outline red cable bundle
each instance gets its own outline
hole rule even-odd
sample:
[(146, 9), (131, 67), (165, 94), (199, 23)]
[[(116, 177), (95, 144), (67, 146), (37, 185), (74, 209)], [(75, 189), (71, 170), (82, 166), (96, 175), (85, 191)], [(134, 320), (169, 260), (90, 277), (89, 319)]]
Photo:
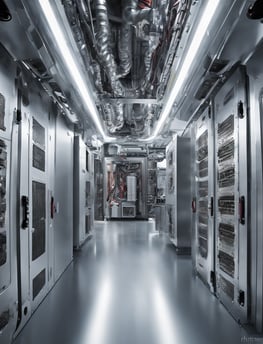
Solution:
[(152, 7), (152, 0), (139, 0), (138, 6), (142, 9), (146, 8), (147, 6), (148, 8)]

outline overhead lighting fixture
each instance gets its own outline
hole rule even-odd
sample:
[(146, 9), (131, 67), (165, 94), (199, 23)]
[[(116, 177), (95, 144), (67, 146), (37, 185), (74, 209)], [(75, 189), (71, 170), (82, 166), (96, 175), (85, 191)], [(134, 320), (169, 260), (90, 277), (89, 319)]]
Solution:
[(209, 25), (212, 19), (220, 1), (218, 0), (209, 0), (203, 13), (193, 37), (190, 45), (186, 55), (181, 66), (177, 77), (175, 80), (174, 84), (166, 102), (163, 108), (156, 126), (152, 135), (143, 141), (151, 141), (155, 139), (160, 132), (170, 113), (177, 97), (187, 78), (193, 62), (198, 52), (201, 43), (205, 35)]
[(92, 98), (92, 94), (83, 78), (80, 70), (78, 66), (75, 61), (73, 54), (67, 43), (67, 39), (61, 29), (60, 25), (48, 0), (39, 0), (40, 5), (47, 22), (51, 31), (53, 35), (54, 40), (58, 47), (62, 56), (68, 71), (81, 97), (83, 102), (86, 106), (98, 130), (102, 136), (105, 141), (111, 141), (114, 139), (106, 135), (100, 121), (98, 111), (94, 102)]

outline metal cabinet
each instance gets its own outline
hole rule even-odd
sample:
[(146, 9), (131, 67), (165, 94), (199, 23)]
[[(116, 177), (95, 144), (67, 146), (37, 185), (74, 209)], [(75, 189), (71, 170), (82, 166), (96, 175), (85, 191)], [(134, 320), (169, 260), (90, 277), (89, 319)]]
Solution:
[(94, 161), (92, 152), (88, 148), (80, 136), (75, 136), (74, 139), (74, 205), (74, 247), (79, 248), (90, 235), (93, 227), (94, 217)]
[(248, 230), (247, 225), (248, 221), (247, 172), (247, 126), (246, 75), (244, 69), (240, 67), (229, 79), (224, 85), (215, 97), (215, 136), (216, 158), (216, 202), (215, 206), (216, 224), (216, 279), (217, 295), (221, 301), (233, 315), (237, 319), (242, 323), (247, 321), (249, 300), (248, 287), (248, 271), (247, 267), (248, 261)]
[(210, 107), (208, 107), (196, 122), (196, 144), (195, 161), (196, 165), (195, 172), (195, 184), (196, 195), (193, 206), (196, 213), (195, 220), (195, 233), (196, 259), (195, 257), (196, 270), (202, 279), (209, 287), (214, 292), (215, 273), (214, 260), (215, 255), (214, 248), (214, 141), (213, 114)]
[(19, 225), (17, 234), (18, 244), (18, 302), (19, 318), (16, 335), (22, 328), (29, 319), (31, 314), (39, 305), (49, 290), (52, 285), (53, 262), (50, 250), (50, 242), (53, 242), (53, 229), (50, 214), (50, 168), (50, 155), (52, 155), (54, 161), (54, 150), (49, 148), (54, 139), (49, 134), (49, 120), (45, 109), (50, 105), (47, 95), (40, 91), (35, 83), (32, 81), (32, 86), (30, 99), (30, 103), (24, 102), (18, 96), (18, 106), (21, 110), (21, 120), (19, 126), (19, 152), (20, 160), (18, 184), (19, 186), (18, 196), (20, 207)]
[(178, 251), (189, 252), (191, 248), (191, 188), (190, 151), (190, 138), (186, 137), (175, 136), (173, 140), (168, 144), (166, 151), (167, 166), (166, 169), (166, 193), (167, 225), (171, 241), (174, 243)]
[(16, 93), (15, 84), (16, 70), (14, 62), (4, 49), (0, 45), (0, 343), (10, 343), (15, 328), (18, 314), (17, 309), (17, 274), (16, 245), (16, 214), (17, 210), (16, 193), (17, 163), (18, 158), (17, 153), (18, 127), (14, 121), (13, 123), (14, 111), (16, 107)]

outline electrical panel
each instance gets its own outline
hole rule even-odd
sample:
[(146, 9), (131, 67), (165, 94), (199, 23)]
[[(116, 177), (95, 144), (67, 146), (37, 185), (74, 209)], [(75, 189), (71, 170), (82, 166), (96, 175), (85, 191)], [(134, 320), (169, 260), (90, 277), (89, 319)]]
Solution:
[(215, 98), (215, 132), (216, 154), (216, 265), (216, 270), (217, 294), (219, 298), (232, 314), (237, 319), (241, 322), (246, 322), (248, 309), (249, 299), (247, 280), (248, 276), (247, 265), (247, 253), (248, 247), (247, 234), (247, 132), (246, 77), (243, 68), (239, 68), (224, 85)]
[(148, 217), (147, 204), (147, 188), (143, 186), (147, 185), (147, 172), (146, 168), (147, 159), (142, 157), (134, 158), (136, 157), (118, 157), (114, 158), (108, 156), (105, 160), (105, 180), (104, 178), (105, 192), (104, 196), (105, 204), (105, 213), (107, 218), (125, 218), (144, 219)]
[(166, 152), (167, 165), (166, 170), (166, 198), (167, 220), (167, 224), (171, 241), (173, 242), (178, 251), (189, 253), (191, 248), (191, 169), (190, 171), (191, 152), (190, 139), (186, 137), (175, 136), (174, 138), (167, 147)]
[(213, 116), (211, 106), (209, 106), (200, 117), (195, 124), (196, 133), (195, 152), (195, 159), (196, 169), (195, 179), (196, 187), (195, 185), (196, 194), (193, 204), (195, 215), (195, 242), (196, 248), (195, 267), (197, 272), (202, 279), (209, 287), (214, 292), (215, 283), (214, 248), (214, 165), (214, 143)]

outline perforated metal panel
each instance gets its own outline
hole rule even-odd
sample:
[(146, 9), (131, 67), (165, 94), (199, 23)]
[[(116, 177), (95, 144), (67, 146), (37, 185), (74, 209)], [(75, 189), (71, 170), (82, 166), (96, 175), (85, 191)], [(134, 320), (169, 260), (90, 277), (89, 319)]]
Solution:
[(10, 316), (9, 311), (9, 310), (6, 311), (1, 313), (0, 316), (0, 331), (1, 331), (8, 325)]
[(45, 252), (46, 236), (46, 230), (45, 232), (46, 224), (46, 188), (45, 184), (34, 181), (32, 183), (32, 225), (33, 229), (32, 240), (32, 260), (35, 260)]
[(33, 167), (34, 167), (42, 171), (45, 171), (45, 151), (38, 147), (39, 146), (33, 145)]
[(33, 300), (34, 300), (43, 288), (45, 286), (46, 280), (46, 269), (43, 269), (33, 280)]
[(247, 290), (248, 277), (247, 272), (247, 158), (247, 121), (245, 109), (246, 96), (245, 71), (241, 68), (234, 73), (222, 88), (215, 99), (216, 120), (215, 125), (216, 149), (216, 224), (216, 262), (217, 292), (218, 296), (222, 302), (228, 309), (241, 323), (247, 320), (249, 297)]
[[(7, 213), (7, 202), (6, 198), (7, 194), (6, 184), (7, 172), (7, 149), (6, 142), (2, 139), (0, 139), (0, 265), (6, 272), (8, 267), (6, 266), (7, 260), (9, 253), (9, 242), (8, 230), (6, 221)], [(9, 279), (5, 273), (5, 277), (2, 275), (0, 270), (0, 289), (5, 289), (5, 287), (8, 283), (7, 282)]]
[(34, 117), (33, 119), (33, 142), (38, 145), (45, 149), (45, 129)]
[(214, 150), (213, 127), (213, 114), (212, 107), (208, 107), (196, 122), (195, 159), (195, 182), (196, 198), (193, 203), (196, 212), (195, 221), (195, 235), (196, 255), (195, 262), (196, 270), (198, 274), (209, 288), (214, 292), (214, 284), (211, 278), (214, 274), (214, 216), (213, 211), (214, 189)]
[(34, 167), (42, 171), (45, 171), (45, 128), (40, 125), (37, 120), (33, 118), (33, 125), (32, 129), (33, 133), (33, 154), (32, 163), (33, 167)]

